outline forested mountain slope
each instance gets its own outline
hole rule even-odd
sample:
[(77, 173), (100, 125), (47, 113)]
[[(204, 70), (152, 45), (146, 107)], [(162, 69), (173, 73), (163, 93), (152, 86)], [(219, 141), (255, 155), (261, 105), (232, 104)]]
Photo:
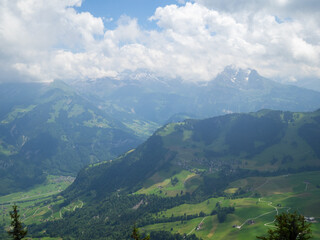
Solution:
[[(31, 226), (30, 230), (34, 236), (69, 237), (81, 239), (130, 239), (130, 231), (135, 222), (144, 231), (151, 232), (155, 239), (174, 239), (169, 232), (153, 232), (163, 230), (184, 234), (192, 233), (194, 228), (205, 221), (204, 230), (194, 233), (208, 240), (218, 228), (217, 239), (222, 239), (226, 236), (231, 239), (254, 239), (255, 234), (263, 234), (266, 230), (264, 223), (272, 222), (272, 214), (261, 221), (256, 231), (246, 227), (242, 232), (231, 227), (236, 224), (244, 225), (253, 217), (265, 216), (265, 214), (276, 213), (274, 209), (277, 203), (280, 211), (299, 208), (309, 215), (318, 202), (319, 190), (317, 186), (319, 179), (317, 172), (312, 172), (320, 169), (320, 153), (318, 147), (320, 143), (320, 111), (301, 113), (263, 110), (258, 112), (246, 114), (232, 114), (201, 120), (188, 120), (178, 123), (170, 123), (156, 131), (147, 141), (135, 149), (111, 161), (89, 166), (81, 170), (73, 184), (62, 195), (64, 202), (59, 204), (59, 209), (80, 200), (84, 202), (83, 208), (65, 214), (62, 220)], [(273, 199), (276, 203), (261, 200), (261, 196)], [(223, 223), (230, 213), (227, 223)], [(306, 204), (302, 208), (301, 201)], [(281, 203), (286, 205), (281, 208)], [(39, 234), (45, 230), (45, 234)], [(315, 233), (319, 236), (319, 230)]]
[(7, 193), (43, 181), (45, 173), (64, 174), (68, 175), (74, 174), (86, 164), (107, 161), (128, 150), (135, 147), (150, 136), (160, 126), (166, 123), (192, 118), (202, 118), (221, 115), (226, 113), (256, 111), (263, 108), (278, 110), (305, 111), (312, 111), (319, 108), (320, 93), (315, 91), (276, 83), (259, 75), (255, 70), (246, 70), (228, 67), (212, 81), (205, 83), (191, 83), (175, 80), (157, 78), (149, 74), (136, 73), (132, 75), (125, 75), (117, 79), (100, 79), (82, 82), (78, 82), (68, 85), (60, 81), (56, 81), (50, 84), (30, 83), (1, 83), (0, 89), (0, 169), (2, 176), (0, 194)]
[(7, 193), (18, 189), (22, 189), (44, 180), (46, 173), (52, 174), (75, 175), (81, 168), (90, 163), (94, 163), (110, 159), (138, 145), (141, 141), (132, 131), (119, 121), (104, 112), (79, 95), (71, 88), (62, 82), (55, 82), (51, 84), (1, 84), (0, 102), (1, 106), (0, 113), (0, 194)]
[(320, 111), (305, 113), (299, 113), (265, 110), (256, 113), (244, 114), (233, 114), (202, 120), (185, 120), (184, 122), (168, 124), (160, 129), (143, 144), (133, 151), (127, 153), (112, 161), (93, 167), (88, 167), (82, 170), (75, 181), (68, 190), (68, 194), (77, 196), (90, 193), (98, 197), (102, 197), (119, 190), (135, 191), (142, 187), (147, 187), (162, 181), (161, 172), (167, 172), (166, 177), (174, 176), (177, 172), (185, 170), (192, 172), (196, 175), (188, 180), (197, 182), (197, 190), (210, 194), (219, 189), (219, 184), (227, 184), (226, 177), (230, 180), (244, 176), (253, 175), (274, 175), (287, 172), (296, 172), (320, 167)]

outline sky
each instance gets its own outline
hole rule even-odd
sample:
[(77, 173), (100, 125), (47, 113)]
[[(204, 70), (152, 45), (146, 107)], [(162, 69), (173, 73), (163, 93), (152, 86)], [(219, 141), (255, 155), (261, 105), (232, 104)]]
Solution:
[(129, 16), (138, 20), (140, 26), (146, 29), (152, 30), (150, 29), (157, 27), (156, 23), (148, 20), (154, 13), (158, 7), (164, 7), (167, 5), (175, 4), (179, 4), (179, 2), (175, 0), (116, 0), (85, 0), (77, 10), (81, 12), (89, 12), (94, 16), (103, 18), (105, 27), (114, 28), (116, 27), (116, 20), (124, 15)]
[(210, 81), (227, 66), (232, 65), (241, 68), (255, 69), (263, 76), (286, 83), (305, 83), (320, 88), (320, 0), (314, 0), (143, 0), (0, 0), (0, 81), (28, 81), (49, 82), (57, 79), (66, 80), (83, 80), (110, 77), (116, 78), (123, 72), (145, 71), (167, 79), (182, 79), (186, 81)]

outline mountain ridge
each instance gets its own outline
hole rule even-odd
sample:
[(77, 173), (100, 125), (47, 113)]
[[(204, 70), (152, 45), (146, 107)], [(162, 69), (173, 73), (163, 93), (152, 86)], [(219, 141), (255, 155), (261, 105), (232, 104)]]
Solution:
[(54, 82), (49, 85), (44, 84), (34, 85), (36, 89), (28, 93), (24, 85), (12, 86), (13, 90), (19, 93), (24, 91), (29, 94), (28, 101), (22, 102), (16, 101), (14, 96), (6, 101), (10, 103), (4, 111), (0, 120), (0, 161), (2, 182), (8, 181), (12, 184), (3, 184), (0, 190), (0, 194), (7, 193), (15, 189), (20, 189), (44, 181), (46, 173), (51, 174), (75, 175), (81, 168), (88, 164), (110, 159), (135, 146), (142, 140), (121, 122), (104, 112), (82, 97), (72, 88), (62, 82)]
[[(297, 113), (267, 110), (262, 110), (258, 112), (247, 114), (232, 114), (201, 120), (187, 120), (177, 123), (170, 123), (159, 129), (144, 143), (136, 149), (121, 156), (114, 161), (94, 167), (84, 169), (79, 173), (78, 177), (65, 193), (79, 196), (87, 192), (97, 191), (95, 195), (100, 197), (120, 189), (126, 189), (133, 192), (148, 182), (158, 183), (152, 180), (158, 171), (166, 171), (174, 176), (173, 172), (185, 170), (195, 172), (200, 180), (202, 188), (211, 181), (218, 181), (219, 175), (226, 176), (232, 180), (245, 174), (274, 175), (291, 171), (295, 172), (310, 169), (316, 169), (320, 167), (320, 154), (317, 148), (320, 139), (318, 134), (320, 130), (319, 111), (308, 113)], [(94, 175), (96, 170), (98, 174)]]
[[(229, 113), (257, 111), (264, 108), (287, 111), (313, 111), (319, 108), (320, 96), (320, 92), (289, 85), (284, 85), (263, 77), (254, 69), (243, 69), (229, 66), (214, 79), (205, 83), (187, 82), (178, 79), (168, 80), (151, 76), (151, 80), (140, 78), (136, 79), (133, 73), (124, 75), (119, 79), (98, 79), (90, 82), (75, 84), (72, 85), (90, 99), (100, 105), (103, 110), (111, 113), (119, 119), (131, 126), (151, 124), (150, 132), (152, 132), (165, 123), (174, 115), (180, 113), (184, 113), (200, 119)], [(150, 75), (150, 73), (144, 74), (138, 71), (137, 75)]]

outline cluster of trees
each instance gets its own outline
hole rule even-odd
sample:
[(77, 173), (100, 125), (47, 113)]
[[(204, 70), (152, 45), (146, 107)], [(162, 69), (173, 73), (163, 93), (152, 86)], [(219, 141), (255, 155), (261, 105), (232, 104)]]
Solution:
[[(275, 221), (275, 228), (269, 229), (266, 236), (257, 236), (257, 239), (268, 240), (309, 240), (312, 236), (310, 226), (311, 224), (306, 222), (304, 216), (300, 215), (296, 213), (283, 213), (276, 216)], [(135, 224), (132, 231), (128, 236), (125, 232), (121, 233), (117, 239), (128, 239), (129, 236), (135, 240), (200, 240), (194, 235), (187, 235), (173, 234), (165, 231), (151, 232), (150, 235), (145, 236), (141, 236)], [(28, 232), (26, 228), (20, 220), (20, 216), (17, 209), (17, 205), (13, 205), (13, 209), (10, 213), (11, 219), (11, 224), (9, 229), (7, 233), (13, 240), (19, 240), (24, 239)], [(100, 235), (98, 239), (113, 239), (109, 237), (105, 238)], [(222, 211), (232, 211), (232, 208), (226, 208)], [(218, 210), (222, 209), (218, 202), (217, 206)], [(92, 237), (86, 236), (91, 239)]]
[(138, 228), (136, 226), (135, 224), (132, 232), (131, 237), (132, 238), (135, 240), (150, 240), (150, 236), (147, 236), (143, 238), (140, 237), (140, 234)]
[(171, 183), (174, 187), (179, 181), (177, 177), (173, 177), (175, 178), (171, 178)]
[(64, 192), (64, 196), (72, 200), (80, 195), (84, 196), (88, 196), (92, 198), (98, 198), (102, 199), (108, 197), (113, 193), (117, 192), (118, 189), (122, 189), (127, 192), (134, 192), (141, 187), (141, 185), (146, 179), (154, 174), (159, 167), (165, 165), (164, 161), (169, 162), (174, 155), (167, 155), (168, 151), (163, 145), (162, 138), (156, 135), (152, 135), (145, 143), (141, 145), (134, 151), (129, 154), (124, 154), (111, 163), (100, 164), (99, 167), (89, 167), (81, 170), (78, 175), (74, 183)]
[(171, 217), (164, 217), (158, 218), (146, 219), (146, 221), (143, 221), (139, 222), (139, 226), (143, 226), (151, 224), (162, 223), (175, 222), (180, 221), (182, 222), (190, 220), (196, 218), (200, 217), (204, 217), (207, 215), (202, 211), (198, 213), (200, 214), (185, 214), (181, 216), (176, 216), (172, 215)]
[(153, 240), (200, 240), (195, 234), (189, 235), (185, 235), (187, 234), (182, 235), (177, 233), (175, 234), (171, 234), (170, 232), (164, 231), (154, 231), (150, 233), (150, 239)]
[(220, 223), (225, 222), (226, 218), (227, 218), (227, 214), (230, 214), (234, 213), (235, 209), (234, 207), (221, 207), (219, 202), (216, 203), (216, 208), (212, 210), (211, 215), (217, 215), (218, 220)]
[[(130, 229), (134, 222), (140, 227), (151, 223), (155, 219), (154, 214), (177, 206), (187, 202), (190, 196), (183, 196), (168, 198), (163, 198), (153, 195), (128, 195), (114, 194), (114, 195), (101, 201), (87, 204), (84, 207), (73, 212), (69, 212), (65, 213), (64, 218), (53, 222), (48, 222), (37, 225), (29, 225), (29, 232), (34, 237), (51, 237), (68, 236), (77, 239), (99, 239), (102, 235), (104, 239), (129, 239), (131, 234)], [(139, 205), (138, 209), (134, 209), (133, 207)], [(41, 233), (46, 228), (46, 234)]]
[(135, 224), (132, 232), (131, 237), (131, 238), (135, 240), (151, 240), (149, 239), (156, 240), (202, 240), (198, 238), (197, 238), (195, 234), (189, 235), (183, 234), (185, 235), (178, 234), (180, 233), (173, 234), (167, 231), (152, 231), (149, 235), (141, 237), (141, 236), (137, 227)]
[(304, 218), (304, 216), (300, 215), (295, 212), (296, 213), (283, 213), (279, 215), (276, 216), (275, 221), (275, 228), (273, 229), (269, 229), (266, 236), (260, 236), (256, 237), (259, 239), (266, 240), (307, 240), (311, 238), (312, 236), (310, 226), (311, 224), (306, 222)]

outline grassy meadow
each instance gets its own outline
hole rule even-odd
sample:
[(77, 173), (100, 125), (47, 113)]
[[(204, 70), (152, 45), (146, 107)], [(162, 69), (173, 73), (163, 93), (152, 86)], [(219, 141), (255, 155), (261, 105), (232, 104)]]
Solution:
[(64, 213), (68, 211), (72, 211), (83, 206), (83, 202), (79, 200), (73, 202), (69, 205), (61, 208), (59, 206), (63, 201), (63, 197), (56, 195), (68, 187), (72, 183), (74, 179), (73, 177), (59, 176), (55, 176), (49, 175), (46, 182), (31, 189), (27, 191), (23, 192), (19, 192), (4, 196), (0, 196), (0, 225), (5, 224), (7, 227), (10, 223), (10, 217), (9, 213), (12, 209), (12, 204), (17, 204), (20, 216), (22, 222), (27, 225), (31, 224), (36, 223), (36, 224), (48, 221), (60, 219), (62, 218)]
[[(313, 239), (320, 239), (320, 208), (318, 207), (320, 203), (320, 172), (309, 172), (296, 174), (273, 177), (257, 177), (244, 179), (231, 183), (226, 191), (227, 193), (231, 193), (240, 188), (247, 189), (246, 197), (233, 199), (229, 198), (211, 198), (203, 202), (196, 204), (184, 204), (168, 210), (155, 214), (155, 218), (167, 218), (171, 216), (179, 216), (195, 214), (203, 211), (207, 216), (192, 219), (192, 220), (162, 223), (145, 226), (141, 230), (148, 232), (155, 230), (163, 230), (170, 231), (174, 233), (189, 234), (193, 233), (205, 240), (206, 239), (232, 239), (242, 240), (253, 239), (266, 233), (269, 227), (272, 227), (274, 218), (278, 214), (285, 212), (292, 212), (296, 211), (305, 216), (316, 218), (317, 223), (312, 223), (311, 228), (313, 232)], [(219, 223), (217, 215), (209, 215), (215, 208), (218, 201), (221, 207), (234, 206), (236, 211), (232, 214), (228, 214), (225, 222)], [(200, 229), (196, 230), (199, 225)]]

